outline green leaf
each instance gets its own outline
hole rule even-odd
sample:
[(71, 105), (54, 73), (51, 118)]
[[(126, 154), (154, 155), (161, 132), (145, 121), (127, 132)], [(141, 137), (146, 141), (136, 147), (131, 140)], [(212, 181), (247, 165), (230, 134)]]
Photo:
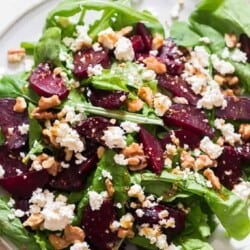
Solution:
[(34, 236), (35, 239), (37, 244), (39, 245), (40, 249), (41, 250), (52, 250), (54, 249), (48, 240), (48, 233), (46, 233), (42, 231), (38, 231)]
[(9, 216), (12, 216), (13, 214), (10, 208), (7, 204), (7, 199), (2, 197), (0, 199), (0, 236), (2, 236), (6, 237), (12, 242), (20, 249), (33, 250), (38, 250), (40, 249), (32, 235), (24, 228), (20, 220), (16, 217), (12, 220), (9, 219)]
[(5, 140), (3, 132), (2, 131), (0, 127), (0, 146), (4, 144)]
[(194, 239), (190, 238), (186, 237), (188, 238), (184, 238), (180, 240), (182, 241), (178, 242), (182, 246), (182, 250), (214, 250), (212, 246), (206, 242), (203, 241), (199, 239)]
[(130, 239), (129, 238), (129, 242), (139, 247), (139, 249), (153, 250), (157, 250), (158, 249), (155, 245), (150, 243), (150, 241), (146, 238), (142, 236), (136, 235), (136, 236)]
[(62, 64), (60, 60), (60, 51), (64, 49), (64, 48), (61, 41), (61, 31), (58, 27), (54, 27), (47, 30), (46, 30), (41, 38), (37, 44), (34, 51), (34, 56), (35, 64), (37, 65), (42, 62), (50, 62), (54, 64), (54, 65), (61, 66)]
[(178, 187), (184, 190), (184, 191), (192, 193), (204, 198), (210, 208), (218, 218), (223, 226), (226, 230), (230, 236), (238, 240), (245, 238), (250, 232), (250, 220), (248, 216), (248, 207), (246, 203), (239, 197), (223, 187), (219, 193), (214, 190), (207, 187), (206, 185), (206, 181), (202, 175), (196, 174), (196, 176), (190, 175), (185, 180), (182, 175), (177, 175), (166, 172), (168, 171), (163, 171), (160, 177), (153, 174), (142, 174), (142, 185), (148, 182), (158, 183), (162, 182), (168, 184), (173, 183)]
[(185, 22), (175, 21), (171, 27), (170, 31), (170, 35), (173, 40), (174, 40), (177, 45), (182, 46), (188, 47), (192, 47), (198, 44), (199, 44), (199, 42), (200, 36), (192, 30), (190, 26)]
[(21, 48), (24, 48), (26, 53), (26, 54), (31, 55), (35, 54), (34, 53), (35, 48), (36, 44), (37, 43), (27, 42), (21, 42)]

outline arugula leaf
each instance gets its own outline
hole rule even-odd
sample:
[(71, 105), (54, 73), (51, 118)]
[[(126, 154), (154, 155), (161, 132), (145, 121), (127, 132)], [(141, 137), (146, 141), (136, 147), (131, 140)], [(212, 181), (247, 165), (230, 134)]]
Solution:
[(136, 236), (130, 239), (128, 239), (129, 242), (139, 247), (139, 249), (156, 250), (158, 249), (155, 245), (150, 243), (150, 241), (146, 238), (142, 236), (136, 235)]
[(112, 181), (115, 191), (113, 199), (116, 203), (120, 203), (123, 207), (119, 211), (122, 215), (124, 212), (124, 206), (127, 199), (127, 189), (130, 184), (130, 177), (127, 169), (123, 166), (118, 165), (114, 162), (114, 158), (115, 152), (112, 150), (106, 150), (104, 154), (98, 164), (95, 172), (93, 176), (89, 180), (90, 183), (88, 189), (84, 192), (83, 197), (78, 206), (77, 217), (75, 223), (79, 223), (82, 217), (84, 209), (88, 203), (89, 198), (88, 197), (88, 191), (92, 190), (97, 192), (101, 192), (106, 190), (104, 179), (102, 175), (102, 171), (105, 170), (109, 172), (113, 178)]
[(4, 144), (5, 140), (3, 132), (2, 131), (0, 127), (0, 146)]
[(64, 50), (64, 46), (62, 45), (61, 38), (61, 31), (62, 30), (57, 27), (53, 27), (48, 29), (44, 32), (42, 37), (41, 37), (34, 50), (34, 57), (35, 63), (36, 65), (42, 62), (48, 62), (48, 61), (54, 64), (54, 65), (61, 66), (62, 64), (60, 58), (60, 51)]
[(48, 240), (48, 234), (42, 231), (38, 231), (34, 236), (35, 239), (37, 244), (39, 245), (40, 249), (41, 250), (52, 250), (54, 249)]
[(30, 89), (29, 84), (25, 79), (24, 81), (24, 77), (21, 73), (16, 75), (4, 75), (0, 80), (0, 98), (10, 98), (23, 97), (28, 101), (32, 102), (33, 103), (37, 103), (37, 102), (39, 98), (37, 94)]
[(183, 250), (214, 250), (214, 249), (210, 244), (199, 239), (192, 238), (186, 237), (185, 238), (181, 238), (179, 244), (181, 245), (182, 249)]
[(17, 217), (12, 220), (9, 219), (9, 216), (13, 214), (10, 208), (7, 204), (7, 200), (6, 198), (0, 197), (0, 235), (6, 237), (12, 242), (20, 249), (33, 250), (40, 250), (39, 246), (36, 244), (35, 240), (31, 234), (24, 228), (21, 222)]
[(23, 41), (25, 42), (21, 42), (21, 48), (24, 48), (26, 53), (26, 54), (31, 55), (35, 54), (34, 53), (35, 48), (36, 44), (36, 43), (29, 42)]
[(239, 197), (225, 188), (222, 188), (219, 194), (214, 190), (207, 187), (206, 182), (203, 176), (197, 173), (199, 181), (197, 183), (197, 178), (193, 175), (189, 175), (187, 179), (183, 179), (183, 175), (177, 175), (166, 172), (168, 171), (163, 171), (160, 177), (153, 174), (142, 174), (142, 185), (148, 182), (157, 184), (161, 182), (168, 184), (173, 183), (178, 187), (186, 191), (197, 195), (204, 198), (210, 208), (218, 218), (223, 226), (226, 230), (230, 236), (238, 240), (245, 238), (250, 232), (250, 220), (248, 214), (248, 207), (246, 203)]

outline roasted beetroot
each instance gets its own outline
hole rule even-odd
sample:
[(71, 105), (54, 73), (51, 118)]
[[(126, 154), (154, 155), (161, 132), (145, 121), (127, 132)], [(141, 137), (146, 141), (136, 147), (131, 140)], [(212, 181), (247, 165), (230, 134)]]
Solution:
[(174, 42), (172, 40), (168, 39), (163, 46), (160, 51), (159, 56), (164, 63), (166, 64), (168, 71), (169, 74), (174, 75), (180, 75), (183, 71), (184, 67), (184, 63), (182, 59), (183, 55), (182, 54), (178, 49), (178, 48)]
[(206, 135), (210, 137), (214, 137), (214, 132), (212, 128), (208, 125), (207, 118), (203, 112), (199, 110), (194, 107), (187, 105), (179, 104), (175, 104), (170, 107), (170, 108), (166, 113), (163, 118), (166, 125), (177, 126), (190, 131), (201, 136), (205, 136)]
[(139, 23), (136, 24), (136, 34), (141, 36), (144, 44), (144, 46), (147, 51), (150, 51), (152, 48), (152, 42), (153, 38), (150, 31), (147, 28), (144, 24), (139, 22)]
[(118, 240), (117, 236), (115, 232), (111, 232), (110, 227), (112, 223), (116, 218), (115, 208), (113, 202), (110, 200), (105, 200), (100, 208), (101, 209), (95, 210), (93, 211), (89, 205), (86, 208), (84, 212), (83, 223), (84, 229), (86, 233), (87, 240), (94, 246), (94, 249), (101, 250), (109, 250), (114, 249), (113, 247), (115, 246)]
[(233, 120), (250, 120), (250, 98), (244, 97), (227, 97), (227, 105), (225, 108), (221, 109), (217, 109), (216, 113), (216, 117)]
[(241, 159), (239, 155), (234, 148), (230, 146), (226, 146), (223, 151), (222, 155), (219, 157), (218, 161), (218, 165), (215, 169), (215, 173), (219, 178), (220, 182), (226, 187), (231, 190), (234, 186), (236, 184), (239, 182), (242, 175), (241, 168)]
[(36, 69), (32, 72), (29, 78), (29, 82), (31, 87), (38, 95), (42, 96), (49, 97), (53, 95), (58, 95), (59, 99), (64, 99), (68, 96), (69, 92), (69, 91), (66, 86), (65, 81), (60, 74), (55, 74), (53, 71), (53, 67), (47, 63), (43, 64), (39, 64)]
[(160, 174), (164, 166), (163, 151), (163, 150), (159, 141), (151, 134), (145, 129), (142, 126), (139, 133), (140, 141), (142, 142), (144, 151), (147, 157), (148, 161), (149, 167), (154, 173), (159, 174)]
[(49, 175), (47, 171), (45, 170), (41, 170), (43, 171), (37, 171), (27, 172), (23, 174), (16, 176), (10, 177), (6, 177), (2, 179), (0, 179), (0, 185), (14, 197), (23, 199), (28, 198), (31, 196), (32, 192), (38, 188), (43, 188), (49, 181)]
[(74, 67), (73, 71), (74, 75), (80, 79), (82, 79), (88, 76), (88, 67), (90, 66), (92, 67), (99, 64), (104, 68), (108, 68), (110, 65), (110, 61), (108, 51), (104, 50), (100, 51), (95, 51), (92, 49), (84, 49), (79, 51), (74, 54)]
[(185, 226), (185, 218), (186, 218), (185, 214), (182, 210), (164, 205), (155, 205), (155, 206), (148, 208), (143, 208), (143, 212), (144, 212), (142, 217), (138, 217), (135, 213), (136, 222), (139, 224), (145, 224), (147, 223), (151, 225), (151, 226), (156, 224), (157, 226), (162, 219), (159, 215), (161, 212), (166, 211), (170, 214), (169, 215), (163, 219), (169, 220), (167, 219), (172, 218), (175, 220), (175, 227), (173, 228), (167, 228), (166, 232), (168, 236), (168, 240), (171, 240), (174, 236), (179, 234), (184, 230)]
[(136, 62), (137, 61), (143, 63), (144, 59), (147, 59), (145, 58), (149, 57), (149, 53), (145, 53), (141, 52), (143, 53), (140, 52), (139, 53), (135, 53)]
[(93, 154), (93, 155), (89, 157), (86, 161), (82, 163), (79, 169), (79, 174), (81, 175), (85, 175), (89, 173), (90, 171), (95, 169), (97, 165), (98, 161), (98, 158), (96, 154)]
[(87, 138), (88, 139), (93, 140), (99, 143), (103, 143), (102, 139), (101, 139), (103, 135), (103, 132), (107, 127), (112, 125), (108, 119), (101, 117), (91, 117), (79, 123), (76, 127), (77, 130), (79, 134)]
[(246, 34), (242, 34), (241, 33), (240, 38), (239, 40), (241, 45), (240, 49), (244, 52), (246, 53), (248, 60), (249, 63), (250, 59), (250, 39)]
[(5, 98), (4, 99), (0, 99), (0, 108), (1, 112), (0, 127), (2, 132), (3, 132), (5, 139), (5, 144), (9, 150), (16, 150), (22, 148), (26, 143), (28, 138), (28, 134), (26, 134), (22, 135), (19, 130), (18, 127), (24, 124), (29, 124), (27, 111), (20, 113), (15, 112), (14, 113), (13, 108), (16, 102), (15, 99)]
[(133, 48), (136, 53), (139, 52), (143, 52), (145, 50), (145, 46), (141, 35), (132, 35), (134, 36), (130, 37), (130, 39), (132, 43)]
[(193, 105), (196, 105), (199, 99), (199, 97), (194, 94), (187, 84), (181, 77), (177, 76), (173, 76), (166, 74), (162, 74), (164, 75), (159, 75), (157, 76), (158, 84), (160, 87), (170, 92), (175, 96), (182, 97), (186, 98), (189, 103)]
[(238, 154), (241, 158), (242, 162), (246, 163), (250, 163), (250, 143), (245, 143), (247, 144), (240, 145), (236, 147), (236, 150)]
[(164, 149), (166, 146), (166, 144), (173, 143), (172, 138), (176, 138), (179, 139), (180, 146), (183, 147), (184, 145), (188, 145), (191, 149), (195, 149), (195, 148), (199, 147), (200, 139), (201, 141), (201, 136), (198, 135), (188, 130), (182, 129), (178, 129), (180, 130), (173, 130), (168, 133), (162, 140), (161, 138), (161, 144)]
[(128, 95), (129, 94), (123, 91), (109, 91), (92, 89), (88, 93), (90, 101), (93, 105), (108, 109), (118, 109), (126, 102)]

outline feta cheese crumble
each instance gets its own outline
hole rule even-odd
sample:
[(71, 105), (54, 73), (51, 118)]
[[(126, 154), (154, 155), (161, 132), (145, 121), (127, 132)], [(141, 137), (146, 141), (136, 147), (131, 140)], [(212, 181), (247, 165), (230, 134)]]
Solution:
[(114, 160), (116, 164), (120, 165), (124, 165), (124, 166), (128, 165), (128, 161), (123, 154), (115, 154), (114, 156)]
[(113, 178), (110, 172), (106, 170), (102, 170), (102, 175), (104, 178), (108, 178), (108, 179), (112, 180)]
[(214, 69), (219, 73), (223, 75), (229, 74), (233, 74), (235, 71), (235, 70), (234, 66), (230, 63), (220, 59), (219, 58), (216, 54), (212, 54), (211, 57), (211, 61)]
[(89, 77), (97, 75), (101, 75), (103, 70), (103, 68), (101, 64), (98, 64), (93, 66), (91, 65), (87, 68), (87, 72)]
[(101, 207), (105, 198), (107, 198), (107, 192), (98, 193), (94, 191), (90, 191), (88, 192), (89, 198), (89, 202), (90, 206), (93, 211), (95, 210), (99, 210)]
[(22, 135), (28, 134), (29, 130), (29, 126), (30, 128), (29, 124), (27, 124), (23, 123), (23, 124), (18, 126), (18, 130), (21, 134)]
[(74, 243), (70, 248), (70, 250), (90, 250), (89, 245), (85, 242), (78, 242)]
[(237, 194), (239, 196), (244, 200), (247, 201), (250, 196), (250, 182), (242, 181), (242, 182), (234, 186), (233, 192)]
[(221, 155), (223, 151), (223, 147), (220, 146), (212, 142), (210, 138), (206, 136), (201, 140), (200, 145), (200, 149), (206, 153), (207, 153), (210, 158), (212, 159), (216, 159)]
[(138, 124), (128, 121), (124, 121), (126, 122), (122, 122), (120, 125), (123, 130), (127, 133), (139, 132), (140, 130), (140, 126), (139, 128)]
[(120, 127), (116, 126), (111, 126), (104, 130), (104, 134), (102, 138), (107, 146), (112, 149), (113, 148), (125, 148), (126, 146), (126, 137), (124, 136), (124, 132)]
[(247, 61), (247, 54), (244, 52), (238, 49), (235, 49), (232, 54), (231, 57), (232, 60), (236, 62), (246, 63)]
[(120, 37), (115, 45), (116, 49), (115, 47), (114, 53), (117, 60), (122, 61), (132, 61), (134, 59), (135, 55), (134, 50), (132, 44), (132, 43), (129, 38), (124, 37)]
[(0, 179), (2, 179), (4, 177), (5, 173), (5, 171), (2, 165), (0, 163)]
[(160, 93), (156, 93), (154, 97), (153, 104), (156, 115), (161, 116), (163, 116), (168, 109), (169, 109), (172, 104), (172, 103), (169, 97)]

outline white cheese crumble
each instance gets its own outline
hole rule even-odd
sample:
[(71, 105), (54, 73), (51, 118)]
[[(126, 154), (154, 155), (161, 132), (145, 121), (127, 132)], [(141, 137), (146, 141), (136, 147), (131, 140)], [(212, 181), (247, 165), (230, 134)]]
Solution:
[(98, 193), (94, 191), (90, 191), (88, 192), (89, 198), (89, 202), (90, 206), (93, 211), (95, 210), (99, 210), (101, 207), (105, 198), (107, 198), (107, 192), (104, 192)]
[(132, 44), (132, 43), (129, 38), (124, 37), (120, 37), (116, 43), (115, 46), (116, 47), (114, 51), (115, 56), (117, 60), (122, 61), (132, 61), (134, 59), (135, 55), (134, 50)]
[(27, 124), (23, 123), (23, 124), (18, 126), (18, 130), (21, 134), (22, 135), (28, 134), (29, 130), (29, 124)]
[(139, 217), (143, 217), (144, 213), (145, 212), (141, 209), (138, 209), (135, 211), (137, 216)]
[(115, 44), (117, 41), (117, 35), (115, 31), (110, 27), (106, 29), (100, 32), (99, 31), (98, 38), (98, 42), (102, 44), (105, 48), (107, 48), (111, 50), (114, 49), (115, 45)]
[(172, 104), (172, 103), (169, 97), (160, 93), (156, 93), (154, 97), (153, 104), (156, 115), (161, 116), (163, 116), (168, 109), (169, 109)]
[(120, 165), (124, 165), (124, 166), (128, 165), (128, 161), (123, 154), (115, 154), (114, 156), (114, 160), (116, 164)]
[(129, 197), (133, 197), (137, 198), (140, 202), (142, 202), (146, 199), (145, 198), (144, 192), (142, 188), (139, 184), (136, 184), (132, 185), (128, 191), (128, 195)]
[(0, 163), (0, 179), (2, 179), (4, 177), (5, 173), (5, 171), (2, 165)]
[(74, 243), (70, 248), (70, 250), (90, 250), (89, 245), (85, 242), (78, 242)]
[(233, 192), (237, 194), (239, 196), (244, 200), (247, 201), (250, 196), (250, 182), (242, 181), (242, 182), (234, 186)]
[(189, 85), (190, 85), (193, 92), (198, 95), (199, 94), (200, 94), (207, 85), (208, 81), (208, 77), (207, 79), (206, 75), (200, 74), (196, 75), (193, 75), (185, 77), (185, 79)]
[(223, 75), (229, 74), (233, 74), (235, 71), (235, 70), (234, 66), (230, 63), (220, 59), (219, 58), (216, 54), (212, 54), (211, 57), (211, 61), (214, 69), (219, 73)]
[(220, 146), (212, 142), (209, 137), (206, 136), (201, 140), (200, 145), (200, 149), (206, 153), (208, 154), (208, 156), (212, 159), (216, 159), (221, 155), (223, 151), (223, 147)]
[(206, 47), (200, 46), (196, 46), (192, 52), (191, 53), (191, 63), (192, 63), (194, 67), (198, 69), (202, 67), (202, 68), (210, 66), (209, 65), (209, 54), (205, 48)]
[(103, 68), (101, 64), (98, 64), (93, 66), (91, 65), (87, 68), (87, 72), (89, 77), (97, 75), (101, 75), (103, 70)]
[(104, 129), (104, 134), (102, 138), (107, 146), (110, 148), (125, 148), (126, 146), (126, 138), (124, 135), (124, 130), (117, 126), (109, 126), (105, 131)]
[(231, 59), (236, 62), (246, 63), (247, 61), (247, 54), (244, 52), (238, 49), (235, 49), (231, 55)]
[(15, 209), (17, 210), (14, 210), (14, 216), (18, 218), (20, 218), (24, 216), (25, 214), (25, 212), (19, 209)]
[(207, 37), (202, 37), (198, 40), (201, 42), (205, 43), (206, 44), (210, 44), (211, 42), (211, 40)]
[(235, 133), (234, 126), (230, 123), (225, 123), (225, 120), (221, 119), (215, 119), (215, 120), (214, 124), (217, 129), (220, 130), (226, 142), (233, 146), (236, 142), (241, 142), (241, 135), (237, 133)]
[(140, 127), (136, 123), (128, 121), (124, 121), (126, 122), (122, 122), (120, 125), (123, 130), (127, 133), (139, 132), (140, 131)]
[(96, 52), (102, 51), (103, 49), (100, 44), (101, 43), (95, 42), (92, 46), (93, 50)]
[(72, 69), (74, 68), (73, 59), (71, 55), (65, 51), (63, 50), (61, 50), (59, 54), (59, 58), (61, 61), (65, 61), (66, 63), (67, 68)]
[(12, 198), (10, 198), (7, 204), (10, 208), (14, 207), (15, 203), (15, 200)]
[(79, 153), (75, 154), (76, 161), (75, 159), (75, 164), (79, 165), (83, 163), (83, 162), (87, 160), (88, 159), (81, 154), (82, 153)]
[(71, 151), (72, 151), (76, 152), (74, 153), (81, 152), (84, 150), (84, 144), (76, 130), (72, 129), (67, 123), (60, 123), (59, 122), (57, 131), (56, 142), (62, 147), (64, 147)]
[(77, 114), (75, 108), (70, 106), (65, 105), (61, 112), (61, 113), (64, 117), (66, 122), (69, 122), (70, 124), (74, 124), (79, 122), (83, 120), (84, 120), (84, 116), (81, 112)]
[(110, 172), (106, 170), (102, 170), (102, 175), (104, 178), (108, 178), (108, 179), (112, 180), (113, 178)]
[(212, 80), (212, 81), (209, 82), (209, 84), (206, 89), (202, 94), (202, 98), (198, 101), (197, 106), (198, 108), (202, 108), (211, 109), (214, 107), (220, 107), (225, 108), (227, 104), (227, 102), (223, 95), (217, 82), (216, 82)]
[(143, 70), (142, 75), (142, 79), (146, 81), (151, 81), (155, 79), (156, 77), (156, 73), (152, 70)]

